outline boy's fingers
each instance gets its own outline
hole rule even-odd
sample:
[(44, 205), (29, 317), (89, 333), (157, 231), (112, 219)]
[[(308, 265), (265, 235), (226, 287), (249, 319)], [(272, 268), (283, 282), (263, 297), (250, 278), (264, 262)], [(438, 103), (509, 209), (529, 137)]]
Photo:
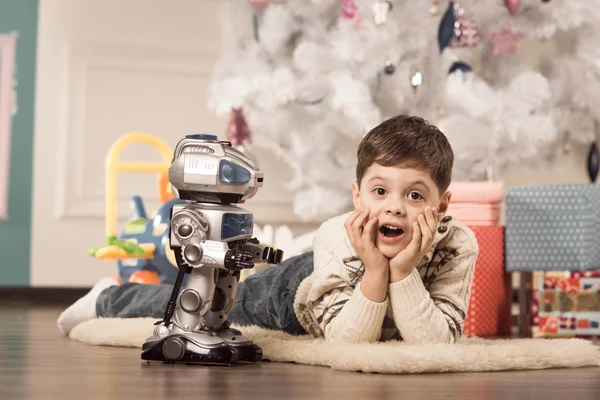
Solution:
[(436, 213), (436, 209), (434, 208), (435, 209), (430, 209), (425, 215), (426, 221), (432, 235), (435, 235), (436, 230), (438, 221), (437, 220)]
[(375, 216), (371, 218), (370, 218), (368, 222), (366, 224), (364, 228), (362, 238), (363, 236), (363, 240), (369, 240), (374, 242), (374, 229), (375, 225), (377, 222), (377, 217)]
[(418, 252), (420, 248), (420, 244), (422, 236), (419, 226), (418, 222), (414, 220), (413, 225), (413, 233), (411, 242), (408, 246), (412, 248), (412, 250)]
[(364, 210), (358, 210), (354, 212), (353, 212), (347, 220), (346, 219), (345, 225), (346, 231), (354, 247), (355, 246), (357, 245), (356, 240), (356, 233), (354, 227), (353, 229), (353, 225), (356, 220), (361, 214)]
[(418, 218), (420, 229), (421, 227), (422, 239), (420, 246), (420, 251), (422, 251), (429, 246), (430, 241), (432, 237), (432, 234), (428, 225), (424, 217), (420, 215)]
[(348, 217), (345, 223), (346, 227), (349, 228), (351, 227), (353, 223), (356, 219), (362, 212), (364, 210), (356, 210)]
[(369, 215), (369, 211), (370, 210), (366, 209), (361, 211), (359, 215), (354, 221), (352, 224), (352, 228), (356, 233), (360, 235), (362, 229), (366, 219)]

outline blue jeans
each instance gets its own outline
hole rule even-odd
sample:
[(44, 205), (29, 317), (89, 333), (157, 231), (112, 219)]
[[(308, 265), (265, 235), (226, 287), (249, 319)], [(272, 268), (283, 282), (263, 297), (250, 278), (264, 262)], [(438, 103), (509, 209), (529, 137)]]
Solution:
[[(232, 324), (243, 326), (253, 325), (274, 330), (280, 330), (295, 335), (307, 334), (298, 321), (293, 306), (295, 297), (298, 287), (302, 280), (312, 273), (314, 267), (312, 251), (284, 260), (281, 265), (271, 267), (253, 274), (240, 283), (234, 308), (228, 317), (228, 321)], [(99, 296), (96, 303), (96, 310), (98, 317), (111, 318), (135, 318), (140, 317), (163, 318), (166, 307), (174, 286), (165, 284), (151, 285), (132, 283), (124, 283), (105, 289)]]

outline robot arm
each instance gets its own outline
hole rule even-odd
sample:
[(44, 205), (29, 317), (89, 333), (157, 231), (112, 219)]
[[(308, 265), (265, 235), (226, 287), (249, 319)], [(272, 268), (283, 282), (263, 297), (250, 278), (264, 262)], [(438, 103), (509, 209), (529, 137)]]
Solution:
[(274, 249), (274, 248), (262, 245), (259, 242), (257, 238), (252, 238), (245, 243), (242, 247), (242, 252), (252, 255), (252, 261), (256, 264), (262, 263), (275, 264), (280, 264), (282, 260), (283, 256), (283, 251), (279, 249)]
[(252, 254), (245, 251), (232, 251), (225, 242), (205, 240), (198, 243), (193, 242), (182, 247), (182, 257), (186, 264), (193, 268), (208, 266), (219, 269), (223, 269), (229, 272), (234, 272), (242, 269), (255, 267)]

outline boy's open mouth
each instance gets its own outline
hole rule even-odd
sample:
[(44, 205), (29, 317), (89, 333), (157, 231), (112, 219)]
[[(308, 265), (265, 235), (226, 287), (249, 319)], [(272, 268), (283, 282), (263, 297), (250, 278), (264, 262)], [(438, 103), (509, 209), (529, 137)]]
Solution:
[(389, 225), (382, 225), (380, 229), (380, 232), (386, 237), (396, 237), (401, 235), (405, 232), (401, 228)]

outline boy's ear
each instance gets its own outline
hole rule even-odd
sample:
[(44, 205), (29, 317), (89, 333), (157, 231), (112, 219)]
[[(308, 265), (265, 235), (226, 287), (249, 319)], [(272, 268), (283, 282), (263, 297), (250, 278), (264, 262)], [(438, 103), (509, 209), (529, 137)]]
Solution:
[(442, 197), (442, 198), (438, 207), (438, 212), (442, 217), (448, 210), (449, 205), (451, 198), (451, 192), (447, 191)]
[(356, 211), (357, 210), (361, 208), (362, 208), (362, 206), (360, 200), (360, 192), (358, 184), (356, 180), (355, 179), (352, 183), (352, 191), (353, 203)]

